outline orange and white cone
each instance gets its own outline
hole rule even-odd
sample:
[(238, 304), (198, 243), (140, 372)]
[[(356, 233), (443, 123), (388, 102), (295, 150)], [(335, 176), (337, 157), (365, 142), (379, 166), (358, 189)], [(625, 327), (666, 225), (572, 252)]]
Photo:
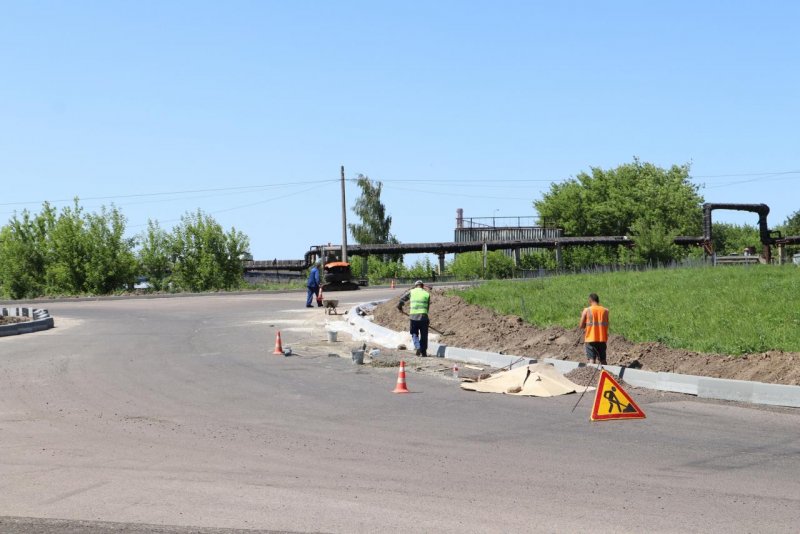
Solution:
[(279, 330), (276, 335), (275, 347), (273, 353), (275, 355), (282, 355), (284, 354), (282, 346), (281, 334)]
[(397, 383), (393, 393), (410, 393), (406, 385), (405, 372), (405, 365), (403, 360), (401, 360), (398, 375)]
[(318, 306), (322, 306), (323, 304), (323, 290), (322, 286), (320, 286), (318, 294), (316, 298)]

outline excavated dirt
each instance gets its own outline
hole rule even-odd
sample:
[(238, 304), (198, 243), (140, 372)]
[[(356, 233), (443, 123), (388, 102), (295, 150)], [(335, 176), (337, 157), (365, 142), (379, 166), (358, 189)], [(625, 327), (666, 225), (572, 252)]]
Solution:
[[(492, 311), (464, 302), (460, 297), (444, 295), (444, 290), (433, 289), (430, 308), (432, 335), (439, 333), (439, 342), (451, 346), (496, 352), (540, 359), (545, 357), (575, 361), (585, 361), (579, 328), (570, 330), (558, 327), (541, 328), (525, 323), (520, 317), (499, 315)], [(658, 343), (633, 343), (611, 333), (608, 346), (608, 363), (650, 370), (731, 379), (737, 379), (779, 384), (800, 385), (800, 353), (774, 351), (740, 356), (700, 353), (666, 347)], [(400, 332), (408, 327), (408, 317), (396, 310), (399, 296), (374, 308), (374, 322)], [(580, 310), (575, 311), (577, 325)]]

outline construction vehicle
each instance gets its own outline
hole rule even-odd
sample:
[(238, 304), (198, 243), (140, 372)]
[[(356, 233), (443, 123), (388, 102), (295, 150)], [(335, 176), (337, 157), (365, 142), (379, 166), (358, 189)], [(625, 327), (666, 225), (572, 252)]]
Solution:
[(358, 281), (354, 279), (350, 263), (339, 261), (332, 261), (325, 264), (323, 268), (323, 283), (322, 288), (324, 292), (330, 291), (351, 290), (356, 290), (360, 287)]

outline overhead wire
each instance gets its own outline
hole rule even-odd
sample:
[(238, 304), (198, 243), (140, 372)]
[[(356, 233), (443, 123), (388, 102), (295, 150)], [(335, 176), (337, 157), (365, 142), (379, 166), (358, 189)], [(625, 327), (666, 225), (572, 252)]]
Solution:
[[(142, 199), (137, 202), (122, 202), (120, 206), (126, 206), (153, 203), (174, 202), (262, 192), (271, 189), (304, 185), (311, 185), (307, 189), (215, 211), (219, 213), (241, 209), (308, 192), (321, 185), (338, 183), (339, 179), (326, 179), (223, 187), (205, 188), (84, 197), (77, 195), (73, 198), (29, 201), (0, 202), (0, 207), (40, 205), (46, 202), (53, 204), (72, 202), (77, 198), (81, 201), (110, 201), (132, 199)], [(519, 196), (492, 196), (471, 194), (449, 189), (445, 191), (437, 190), (436, 186), (451, 186), (457, 184), (460, 188), (501, 190), (510, 187), (528, 183), (557, 183), (558, 180), (530, 178), (501, 178), (489, 180), (482, 178), (401, 178), (397, 179), (375, 180), (382, 183), (386, 189), (431, 195), (442, 195), (450, 197), (477, 198), (496, 200), (519, 200)], [(696, 184), (705, 189), (715, 189), (761, 181), (793, 180), (800, 177), (800, 170), (786, 170), (788, 171), (690, 175), (690, 180), (708, 179), (714, 183)], [(430, 186), (428, 188), (404, 187), (397, 184), (422, 185)], [(358, 178), (348, 178), (347, 182), (356, 183)], [(736, 180), (717, 180), (721, 178), (733, 178)], [(746, 178), (741, 181), (735, 178)]]
[[(302, 194), (316, 189), (319, 186), (316, 184), (311, 187), (283, 195), (241, 205), (217, 210), (209, 211), (210, 215), (218, 214), (263, 204)], [(131, 225), (130, 228), (136, 228), (146, 226), (146, 224), (138, 224), (134, 225)], [(177, 222), (181, 219), (171, 219), (173, 220), (159, 221), (166, 223)]]
[(274, 184), (265, 184), (245, 186), (235, 186), (220, 188), (211, 188), (145, 193), (140, 193), (91, 197), (82, 197), (76, 194), (74, 198), (64, 199), (49, 199), (34, 201), (21, 201), (0, 203), (0, 206), (7, 206), (33, 204), (41, 205), (45, 202), (55, 203), (66, 202), (72, 202), (76, 196), (83, 201), (108, 200), (128, 198), (161, 196), (215, 192), (229, 192), (238, 191), (242, 193), (249, 193), (253, 190), (310, 184), (320, 184), (328, 182), (338, 182), (338, 180), (328, 179), (326, 180), (321, 180), (298, 182), (290, 182)]

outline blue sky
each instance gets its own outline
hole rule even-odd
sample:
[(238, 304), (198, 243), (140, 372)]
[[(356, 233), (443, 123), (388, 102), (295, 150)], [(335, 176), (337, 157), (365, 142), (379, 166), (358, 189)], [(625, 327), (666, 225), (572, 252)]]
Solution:
[[(46, 199), (60, 208), (77, 195), (89, 212), (114, 203), (127, 217), (130, 236), (145, 230), (149, 218), (170, 230), (185, 213), (203, 209), (227, 229), (233, 227), (248, 234), (255, 259), (300, 259), (310, 245), (341, 242), (340, 165), (350, 180), (362, 173), (384, 184), (382, 199), (393, 220), (392, 230), (401, 242), (452, 241), (456, 210), (463, 207), (466, 217), (534, 216), (532, 203), (556, 183), (594, 167), (611, 168), (638, 158), (664, 167), (687, 163), (707, 202), (768, 203), (773, 226), (799, 209), (800, 56), (800, 4), (792, 2), (353, 2), (331, 2), (0, 1), (0, 225), (24, 208), (37, 213)], [(715, 221), (756, 224), (755, 214), (715, 211)], [(351, 208), (360, 190), (348, 181), (347, 204)]]

